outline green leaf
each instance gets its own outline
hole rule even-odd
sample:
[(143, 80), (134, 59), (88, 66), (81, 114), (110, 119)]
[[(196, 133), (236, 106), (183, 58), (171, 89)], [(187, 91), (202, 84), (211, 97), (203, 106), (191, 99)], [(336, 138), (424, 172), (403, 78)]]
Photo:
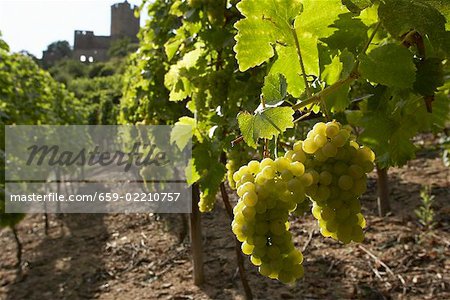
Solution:
[(219, 189), (220, 185), (223, 181), (226, 173), (226, 169), (223, 164), (216, 161), (214, 162), (209, 161), (209, 168), (205, 174), (199, 182), (200, 188), (204, 197), (212, 196), (216, 195)]
[(435, 58), (428, 58), (421, 61), (417, 61), (416, 66), (417, 67), (416, 80), (414, 84), (414, 90), (422, 95), (427, 96), (431, 96), (436, 92), (438, 87), (442, 86), (444, 83), (444, 73), (441, 59)]
[(347, 13), (339, 15), (339, 19), (334, 22), (330, 27), (338, 29), (329, 38), (322, 39), (331, 49), (335, 49), (342, 50), (346, 49), (355, 54), (359, 53), (362, 49), (368, 39), (368, 35), (367, 34), (368, 28), (359, 18), (355, 18), (352, 13)]
[(191, 185), (196, 182), (200, 179), (200, 175), (197, 171), (195, 166), (194, 159), (190, 159), (188, 165), (185, 170), (186, 180), (188, 185)]
[(297, 36), (306, 73), (310, 75), (319, 76), (319, 60), (318, 47), (319, 39), (329, 37), (336, 29), (329, 27), (337, 18), (340, 13), (349, 12), (339, 0), (318, 1), (312, 0), (297, 1), (277, 0), (243, 0), (238, 4), (238, 8), (245, 18), (237, 22), (235, 26), (238, 30), (236, 37), (237, 42), (234, 48), (239, 65), (240, 70), (244, 71), (250, 68), (261, 64), (276, 55), (269, 74), (284, 74), (288, 85), (287, 90), (293, 97), (299, 97), (305, 88), (298, 56), (294, 32)]
[(365, 9), (360, 13), (359, 17), (363, 23), (367, 26), (370, 26), (378, 22), (378, 6), (379, 5), (375, 4)]
[(180, 150), (181, 151), (187, 146), (189, 142), (192, 142), (192, 138), (196, 127), (196, 121), (194, 118), (186, 117), (181, 117), (178, 122), (176, 122), (171, 132), (170, 140), (171, 144), (175, 143)]
[(345, 0), (341, 1), (346, 5), (349, 10), (355, 13), (358, 13), (363, 10), (371, 6), (372, 4), (373, 3), (369, 0)]
[(450, 44), (449, 37), (445, 30), (446, 19), (436, 8), (420, 0), (387, 0), (379, 5), (378, 14), (383, 25), (389, 33), (395, 37), (399, 38), (403, 35), (412, 30), (416, 30), (423, 36), (428, 35), (434, 47), (445, 51), (449, 49)]
[(447, 21), (446, 25), (446, 29), (449, 30), (450, 30), (450, 2), (446, 0), (423, 0), (421, 1), (429, 4), (434, 7), (442, 13), (445, 17)]
[(321, 79), (330, 85), (334, 83), (340, 79), (341, 73), (343, 69), (343, 64), (340, 60), (339, 56), (335, 56), (331, 61), (331, 63), (325, 66), (324, 65), (324, 70), (321, 75)]
[(170, 90), (170, 95), (169, 99), (172, 101), (181, 101), (190, 96), (192, 92), (191, 87), (191, 83), (189, 79), (185, 76), (183, 74), (196, 66), (197, 62), (202, 55), (204, 50), (201, 47), (201, 45), (197, 45), (197, 48), (185, 54), (183, 58), (176, 63), (177, 64), (171, 66), (169, 70), (165, 76), (165, 83), (166, 87)]
[[(308, 75), (319, 76), (320, 72), (319, 63), (318, 65), (319, 57), (318, 46), (319, 40), (329, 37), (337, 30), (331, 26), (340, 14), (347, 13), (348, 11), (346, 7), (342, 4), (340, 0), (318, 1), (312, 0), (306, 0), (301, 2), (304, 7), (303, 11), (295, 20), (294, 26), (298, 37), (305, 70)], [(288, 91), (295, 97), (300, 96), (300, 93), (293, 94), (289, 88), (292, 81), (297, 78), (287, 78), (288, 84)], [(301, 74), (301, 70), (299, 66), (296, 74)], [(298, 65), (291, 63), (293, 70)], [(291, 62), (295, 61), (293, 57), (291, 57)], [(302, 81), (297, 79), (297, 83)]]
[(243, 71), (261, 64), (275, 55), (273, 46), (279, 39), (284, 40), (292, 40), (291, 26), (293, 19), (300, 13), (301, 9), (300, 1), (296, 0), (293, 1), (279, 0), (270, 1), (266, 0), (261, 1), (253, 0), (242, 0), (237, 6), (239, 10), (245, 18), (237, 22), (234, 27), (239, 31), (235, 38), (237, 43), (234, 48), (239, 65), (239, 69)]
[(286, 96), (287, 90), (287, 85), (285, 77), (281, 74), (271, 74), (266, 76), (264, 81), (264, 85), (262, 89), (262, 93), (264, 97), (266, 105), (277, 105), (281, 104)]
[(209, 198), (214, 201), (214, 197), (218, 191), (220, 185), (223, 181), (226, 173), (226, 169), (224, 165), (218, 161), (223, 149), (211, 140), (206, 140), (202, 143), (197, 143), (194, 148), (192, 153), (196, 170), (197, 170), (200, 175), (200, 179), (198, 181), (203, 198)]
[(279, 134), (284, 132), (287, 128), (293, 128), (293, 115), (294, 111), (289, 107), (270, 107), (258, 112), (254, 115), (252, 115), (247, 112), (240, 113), (238, 116), (238, 121), (239, 127), (243, 135), (245, 143), (256, 149), (258, 140), (259, 138), (271, 139)]
[(350, 88), (350, 84), (344, 84), (337, 90), (331, 95), (324, 97), (327, 109), (334, 113), (341, 112), (342, 112), (348, 107), (350, 103), (349, 92)]
[(178, 50), (180, 46), (183, 42), (183, 39), (181, 35), (176, 35), (178, 36), (173, 37), (166, 42), (164, 46), (164, 49), (167, 56), (167, 59), (170, 61), (174, 56)]
[(386, 44), (386, 45), (376, 48), (367, 55), (361, 55), (361, 62), (359, 70), (362, 76), (370, 81), (393, 87), (404, 88), (411, 88), (415, 80), (415, 74), (416, 68), (413, 61), (413, 55), (407, 48), (394, 44)]

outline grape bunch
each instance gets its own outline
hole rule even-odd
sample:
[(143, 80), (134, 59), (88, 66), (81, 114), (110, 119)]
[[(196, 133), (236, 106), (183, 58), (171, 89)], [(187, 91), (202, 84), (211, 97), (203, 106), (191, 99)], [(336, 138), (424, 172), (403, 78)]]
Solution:
[(311, 202), (306, 200), (306, 195), (312, 202), (312, 213), (318, 221), (322, 235), (326, 237), (331, 237), (346, 244), (352, 241), (362, 242), (364, 238), (365, 219), (362, 215), (359, 198), (366, 190), (367, 173), (373, 170), (374, 154), (369, 148), (358, 145), (351, 134), (351, 129), (334, 121), (326, 123), (317, 123), (307, 135), (307, 139), (295, 143), (292, 150), (287, 151), (284, 156), (273, 160), (267, 157), (260, 162), (254, 160), (243, 166), (233, 174), (232, 179), (236, 185), (239, 201), (234, 209), (233, 232), (241, 243), (243, 253), (251, 256), (251, 262), (258, 267), (261, 274), (285, 283), (293, 282), (303, 276), (302, 253), (295, 249), (289, 229), (288, 214), (302, 216), (310, 208)]
[(300, 162), (295, 162), (283, 156), (274, 160), (266, 158), (260, 162), (253, 160), (234, 173), (233, 179), (236, 183), (237, 193), (240, 198), (234, 209), (234, 219), (232, 223), (232, 229), (237, 238), (242, 244), (242, 250), (244, 254), (251, 255), (251, 261), (255, 266), (259, 266), (259, 272), (263, 275), (273, 279), (277, 279), (285, 283), (291, 283), (303, 276), (303, 254), (295, 248), (289, 229), (288, 215), (294, 211), (298, 205), (305, 201), (304, 181), (309, 179), (305, 177), (305, 166)]
[(200, 198), (198, 203), (199, 209), (199, 211), (203, 213), (212, 211), (214, 208), (216, 200), (216, 195), (215, 193), (211, 193), (207, 194), (203, 192), (200, 193)]
[(236, 189), (236, 183), (233, 177), (234, 174), (242, 165), (244, 161), (248, 161), (248, 152), (244, 151), (240, 151), (233, 149), (227, 152), (227, 161), (226, 165), (227, 173), (227, 179), (231, 189)]
[(305, 187), (305, 192), (313, 202), (312, 213), (318, 221), (322, 235), (326, 237), (331, 237), (346, 244), (352, 241), (362, 242), (364, 238), (363, 228), (365, 227), (365, 220), (361, 213), (361, 207), (359, 198), (366, 190), (367, 173), (373, 170), (374, 153), (368, 148), (357, 144), (352, 137), (350, 129), (342, 126), (336, 121), (325, 123), (317, 123), (307, 135), (306, 140), (295, 143), (293, 151), (287, 153), (287, 157), (295, 161), (303, 161), (306, 167), (306, 174), (310, 174), (311, 179)]

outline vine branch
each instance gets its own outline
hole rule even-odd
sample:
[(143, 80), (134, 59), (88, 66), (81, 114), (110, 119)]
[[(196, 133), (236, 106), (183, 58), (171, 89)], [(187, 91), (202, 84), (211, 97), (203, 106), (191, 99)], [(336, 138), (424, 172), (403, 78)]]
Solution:
[[(321, 101), (325, 97), (333, 93), (338, 90), (343, 86), (350, 83), (359, 78), (359, 74), (358, 70), (360, 61), (358, 57), (352, 70), (347, 78), (342, 79), (327, 87), (326, 88), (305, 100), (292, 106), (292, 110), (298, 110), (311, 104), (317, 103)], [(365, 53), (367, 50), (381, 25), (379, 21), (375, 27), (369, 39), (361, 52), (361, 53)]]
[(297, 34), (294, 27), (291, 28), (293, 35), (294, 39), (297, 53), (301, 69), (303, 80), (304, 78), (306, 92), (308, 97), (311, 97), (312, 95), (307, 77), (303, 60), (301, 52), (301, 50)]

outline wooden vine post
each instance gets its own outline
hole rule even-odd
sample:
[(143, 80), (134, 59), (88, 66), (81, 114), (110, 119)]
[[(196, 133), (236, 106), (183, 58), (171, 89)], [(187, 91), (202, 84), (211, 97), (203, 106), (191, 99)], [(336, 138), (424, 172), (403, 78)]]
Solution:
[(204, 282), (203, 257), (202, 235), (201, 224), (201, 214), (198, 207), (198, 204), (200, 200), (200, 193), (198, 184), (193, 184), (192, 189), (192, 211), (190, 215), (190, 232), (191, 248), (193, 263), (193, 270), (194, 284), (198, 286)]
[(17, 263), (16, 261), (16, 266), (19, 270), (21, 269), (22, 261), (22, 244), (19, 238), (19, 236), (16, 228), (14, 224), (11, 228), (13, 233), (17, 248), (16, 249), (16, 257)]

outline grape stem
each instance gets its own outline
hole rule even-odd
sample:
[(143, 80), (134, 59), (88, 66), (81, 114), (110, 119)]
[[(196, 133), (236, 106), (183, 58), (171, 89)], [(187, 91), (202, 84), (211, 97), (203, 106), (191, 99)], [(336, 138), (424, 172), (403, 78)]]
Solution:
[(304, 78), (306, 92), (308, 97), (311, 97), (312, 95), (309, 85), (305, 68), (301, 52), (301, 50), (297, 34), (297, 33), (294, 26), (291, 28), (293, 35), (297, 52), (297, 54), (299, 61), (302, 73), (302, 74), (303, 80)]
[[(343, 86), (352, 82), (360, 77), (358, 70), (360, 61), (359, 55), (354, 66), (348, 77), (340, 80), (331, 85), (314, 95), (303, 101), (292, 106), (292, 110), (299, 110), (311, 104), (315, 104), (320, 102), (324, 98), (329, 95), (332, 94), (338, 90)], [(377, 32), (381, 25), (379, 21), (375, 27), (372, 33), (363, 49), (360, 53), (365, 53), (369, 47)]]

